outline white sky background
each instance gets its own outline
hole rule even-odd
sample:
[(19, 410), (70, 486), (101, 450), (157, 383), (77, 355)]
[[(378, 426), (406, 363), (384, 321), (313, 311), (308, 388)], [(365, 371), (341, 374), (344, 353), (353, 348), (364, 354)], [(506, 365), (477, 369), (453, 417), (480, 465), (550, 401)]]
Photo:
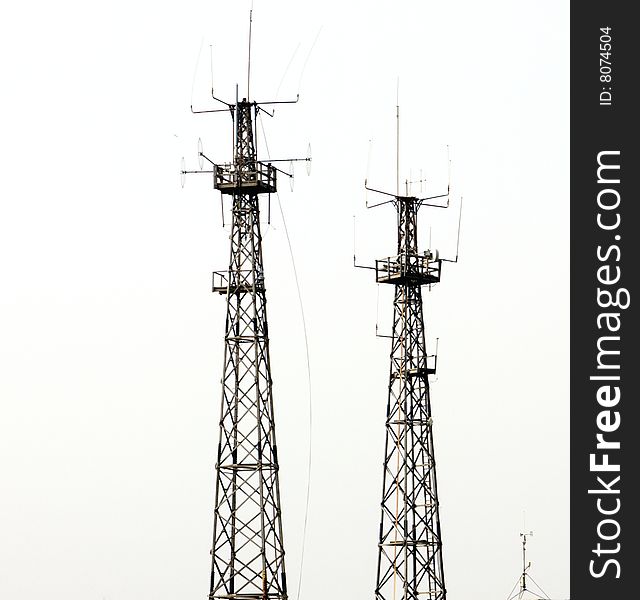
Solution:
[[(301, 98), (299, 105), (279, 108), (264, 124), (272, 157), (305, 156), (309, 141), (314, 155), (310, 178), (299, 164), (293, 194), (282, 177), (280, 196), (295, 255), (309, 333), (313, 404), (313, 467), (302, 598), (371, 598), (375, 581), (389, 342), (374, 336), (377, 291), (372, 272), (352, 269), (354, 213), (359, 263), (395, 253), (395, 219), (391, 206), (365, 212), (364, 176), (376, 187), (394, 191), (396, 80), (400, 78), (402, 177), (427, 175), (436, 194), (446, 185), (446, 144), (451, 144), (453, 205), (449, 211), (421, 211), (422, 248), (427, 249), (429, 224), (435, 248), (454, 254), (458, 196), (465, 195), (460, 263), (445, 266), (442, 282), (424, 297), (429, 347), (440, 337), (439, 375), (432, 388), (446, 580), (450, 598), (505, 599), (520, 570), (519, 537), (524, 524), (535, 532), (529, 546), (533, 577), (554, 598), (568, 598), (568, 329), (568, 2), (304, 2), (255, 0), (252, 95), (257, 100)], [(50, 600), (193, 600), (207, 597), (223, 342), (224, 298), (210, 293), (210, 272), (228, 266), (228, 232), (221, 228), (220, 201), (207, 176), (191, 176), (181, 191), (178, 173), (181, 156), (195, 169), (197, 139), (202, 136), (205, 152), (220, 161), (230, 160), (230, 119), (225, 115), (190, 115), (189, 103), (206, 108), (210, 83), (209, 44), (214, 44), (214, 84), (219, 95), (232, 101), (236, 81), (244, 88), (249, 2), (113, 2), (90, 9), (85, 2), (13, 4), (0, 23), (1, 122), (0, 305), (0, 598), (27, 600), (45, 595)], [(264, 245), (288, 575), (292, 600), (296, 598), (304, 510), (308, 409), (303, 337), (292, 267), (276, 198)], [(379, 291), (379, 326), (389, 326), (391, 287)]]

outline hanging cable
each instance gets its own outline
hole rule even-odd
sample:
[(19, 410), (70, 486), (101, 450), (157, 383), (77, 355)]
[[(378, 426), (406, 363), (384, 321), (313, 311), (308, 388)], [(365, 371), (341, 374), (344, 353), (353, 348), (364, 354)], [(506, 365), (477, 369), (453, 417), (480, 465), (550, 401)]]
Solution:
[[(300, 285), (291, 241), (279, 193), (275, 192), (280, 214), (282, 219), (284, 232), (288, 247), (296, 287), (303, 330), (307, 372), (308, 395), (309, 433), (307, 477), (305, 508), (303, 527), (301, 553), (298, 583), (296, 596), (296, 600), (300, 599), (304, 561), (305, 546), (309, 512), (312, 458), (312, 401), (311, 374), (308, 335), (305, 315)], [(262, 117), (260, 115), (260, 123), (266, 151), (270, 159), (270, 154)]]

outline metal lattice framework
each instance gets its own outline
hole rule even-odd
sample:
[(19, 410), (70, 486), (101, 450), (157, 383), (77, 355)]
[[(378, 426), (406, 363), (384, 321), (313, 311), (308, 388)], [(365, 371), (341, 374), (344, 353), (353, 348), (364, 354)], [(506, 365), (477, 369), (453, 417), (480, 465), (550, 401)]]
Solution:
[(226, 294), (227, 303), (220, 436), (216, 466), (216, 483), (210, 599), (286, 599), (287, 595), (273, 402), (259, 205), (258, 193), (275, 191), (275, 171), (269, 171), (268, 185), (262, 188), (262, 164), (256, 161), (254, 123), (259, 105), (242, 100), (234, 106), (235, 151), (234, 164), (214, 167), (214, 176), (218, 170), (233, 174), (233, 186), (215, 184), (221, 192), (232, 195), (231, 246), (228, 272), (221, 274), (219, 286), (214, 273), (214, 290)]
[(376, 276), (378, 283), (395, 284), (394, 309), (387, 411), (382, 502), (379, 536), (377, 577), (375, 596), (377, 600), (442, 600), (446, 598), (432, 425), (432, 418), (428, 375), (435, 373), (435, 358), (426, 354), (421, 285), (439, 282), (441, 262), (432, 252), (417, 253), (417, 212), (423, 201), (413, 197), (397, 196), (392, 200), (397, 210), (398, 224), (397, 256), (377, 261)]

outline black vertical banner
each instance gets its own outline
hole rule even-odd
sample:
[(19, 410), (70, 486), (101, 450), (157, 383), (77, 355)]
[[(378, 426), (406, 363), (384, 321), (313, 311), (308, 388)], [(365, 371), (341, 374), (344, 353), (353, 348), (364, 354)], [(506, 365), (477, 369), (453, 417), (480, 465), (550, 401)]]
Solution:
[(597, 3), (591, 0), (571, 3), (571, 376), (571, 597), (577, 600), (639, 597), (640, 541), (638, 528), (640, 461), (640, 422), (638, 418), (640, 357), (637, 315), (640, 296), (637, 285), (640, 260), (640, 227), (635, 206), (640, 202), (640, 155), (638, 151), (640, 112), (640, 41), (633, 3), (613, 0)]

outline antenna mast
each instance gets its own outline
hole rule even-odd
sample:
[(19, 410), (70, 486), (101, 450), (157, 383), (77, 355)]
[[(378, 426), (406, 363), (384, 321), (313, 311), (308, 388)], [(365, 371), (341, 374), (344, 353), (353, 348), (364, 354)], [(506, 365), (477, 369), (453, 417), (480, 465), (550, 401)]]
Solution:
[[(519, 598), (527, 591), (526, 584), (527, 570), (529, 566), (526, 562), (526, 551), (527, 533), (521, 533), (522, 543), (522, 561), (523, 567), (520, 584), (520, 591)], [(531, 530), (528, 535), (533, 536), (533, 532)]]
[(252, 15), (253, 9), (251, 9), (249, 15), (249, 27), (248, 50), (247, 73), (247, 98), (250, 98), (250, 80), (251, 58), (251, 53), (252, 31)]
[(396, 111), (396, 196), (399, 196), (400, 176), (400, 146), (399, 148), (400, 140), (400, 126), (399, 103), (399, 77), (397, 83)]
[[(550, 600), (549, 596), (542, 589), (533, 579), (529, 573), (531, 563), (526, 561), (526, 553), (527, 537), (533, 536), (533, 531), (520, 533), (522, 548), (522, 572), (513, 588), (508, 600), (521, 600), (526, 597), (535, 600)], [(526, 585), (529, 580), (535, 587)]]

